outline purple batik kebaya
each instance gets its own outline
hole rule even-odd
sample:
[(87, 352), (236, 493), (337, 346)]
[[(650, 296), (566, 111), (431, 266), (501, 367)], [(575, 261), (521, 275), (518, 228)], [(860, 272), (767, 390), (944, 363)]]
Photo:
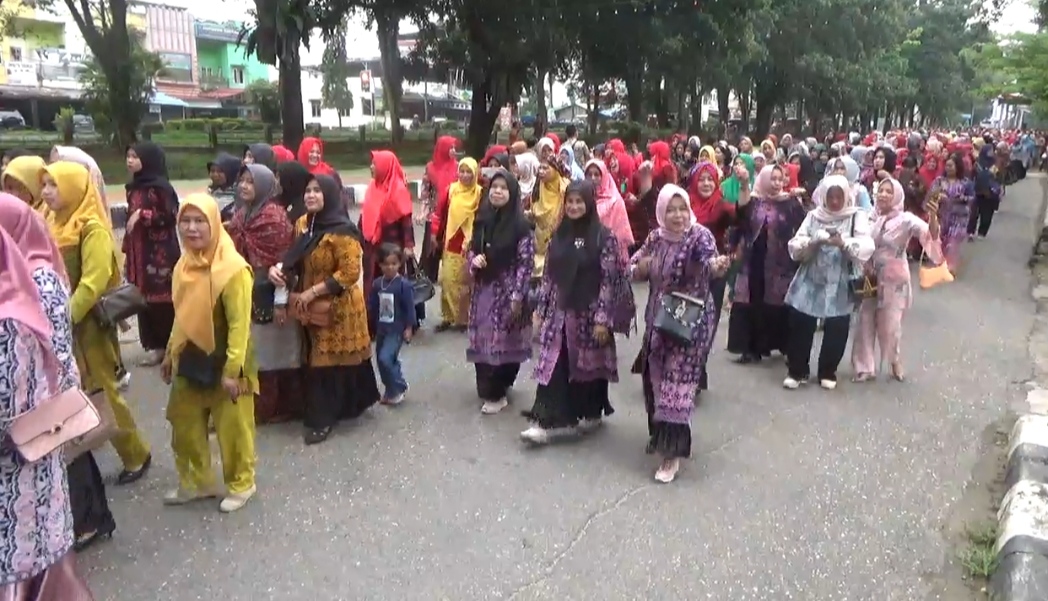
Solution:
[[(518, 257), (513, 266), (492, 279), (477, 279), (473, 281), (468, 326), (468, 346), (466, 353), (468, 362), (489, 365), (519, 364), (531, 358), (532, 350), (531, 315), (524, 307), (515, 320), (512, 314), (513, 303), (526, 303), (535, 256), (535, 242), (533, 236), (529, 235), (520, 239), (517, 245)], [(471, 276), (476, 273), (473, 264), (474, 252), (468, 252), (467, 259)]]

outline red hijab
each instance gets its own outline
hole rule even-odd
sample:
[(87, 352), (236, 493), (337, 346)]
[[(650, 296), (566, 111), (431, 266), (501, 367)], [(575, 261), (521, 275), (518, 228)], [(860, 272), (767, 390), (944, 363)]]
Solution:
[[(715, 221), (722, 209), (723, 195), (721, 189), (721, 176), (719, 168), (713, 163), (706, 161), (699, 163), (689, 178), (688, 185), (688, 191), (690, 199), (691, 209), (699, 224), (709, 224)], [(708, 198), (702, 198), (698, 191), (698, 182), (703, 172), (712, 176), (714, 187), (713, 193)]]
[[(932, 185), (936, 178), (940, 176), (944, 169), (944, 162), (934, 153), (929, 151), (925, 155), (924, 161), (918, 171), (920, 177), (924, 183), (927, 189), (931, 189)], [(932, 165), (933, 160), (935, 164)]]
[(276, 145), (272, 147), (276, 160), (278, 164), (282, 163), (291, 162), (296, 160), (294, 153), (283, 145)]
[(800, 187), (799, 176), (800, 168), (799, 164), (788, 163), (784, 166), (788, 179), (784, 190), (791, 191), (799, 187)]
[(372, 162), (374, 166), (374, 176), (366, 191), (361, 214), (362, 232), (366, 240), (372, 244), (379, 244), (383, 227), (396, 222), (411, 214), (412, 210), (412, 202), (402, 167), (396, 155), (390, 151), (380, 150), (372, 152)]
[[(312, 175), (322, 175), (335, 176), (336, 171), (323, 160), (323, 143), (319, 138), (313, 137), (305, 137), (299, 147), (297, 155), (298, 160)], [(315, 146), (320, 152), (320, 161), (315, 165), (310, 165), (309, 155)]]
[(676, 167), (670, 158), (671, 154), (671, 150), (669, 144), (664, 141), (656, 141), (649, 144), (648, 149), (652, 162), (653, 178), (663, 184), (669, 183), (674, 185), (678, 180), (678, 175)]
[(458, 147), (458, 139), (452, 136), (442, 136), (437, 139), (431, 160), (426, 166), (427, 177), (437, 194), (437, 202), (436, 207), (442, 206), (447, 197), (450, 185), (456, 181), (458, 172), (458, 162), (451, 154), (452, 150)]
[(491, 160), (497, 155), (502, 154), (508, 154), (508, 150), (506, 146), (500, 145), (494, 145), (489, 147), (484, 156), (484, 157), (479, 166), (481, 168), (486, 167)]
[(554, 144), (554, 154), (558, 154), (560, 149), (561, 143), (559, 136), (552, 132), (545, 134), (545, 137), (550, 139)]

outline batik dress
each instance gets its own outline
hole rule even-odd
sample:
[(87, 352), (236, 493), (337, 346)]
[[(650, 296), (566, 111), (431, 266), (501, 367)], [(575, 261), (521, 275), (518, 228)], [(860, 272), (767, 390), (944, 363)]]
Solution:
[(942, 252), (951, 272), (956, 272), (960, 265), (962, 248), (967, 239), (967, 227), (975, 197), (973, 184), (968, 180), (949, 180), (944, 177), (940, 177), (932, 184), (929, 199), (938, 199), (938, 214), (941, 231)]

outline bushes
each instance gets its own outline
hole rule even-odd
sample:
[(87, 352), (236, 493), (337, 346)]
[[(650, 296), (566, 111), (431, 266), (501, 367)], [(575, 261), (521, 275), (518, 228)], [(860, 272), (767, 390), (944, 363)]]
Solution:
[(209, 127), (219, 131), (262, 131), (265, 126), (264, 122), (239, 118), (192, 118), (190, 119), (170, 120), (163, 123), (163, 131), (184, 132), (207, 132)]

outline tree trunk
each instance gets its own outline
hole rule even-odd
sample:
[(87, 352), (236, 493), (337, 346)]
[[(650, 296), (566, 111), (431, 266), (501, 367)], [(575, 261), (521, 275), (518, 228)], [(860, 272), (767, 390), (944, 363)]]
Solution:
[(691, 122), (688, 131), (689, 135), (697, 135), (702, 134), (701, 130), (703, 126), (702, 117), (702, 91), (700, 82), (696, 81), (692, 87), (691, 94), (691, 100), (689, 108)]
[(776, 82), (767, 82), (757, 86), (754, 92), (753, 100), (756, 104), (756, 109), (755, 122), (753, 128), (753, 132), (755, 135), (754, 142), (765, 139), (771, 130), (772, 120), (778, 104), (776, 96), (777, 92)]
[(469, 156), (483, 157), (490, 141), (492, 131), (503, 103), (499, 102), (500, 99), (492, 97), (492, 77), (490, 73), (483, 79), (474, 79), (472, 86), (472, 95), (470, 121), (467, 132), (466, 150)]
[(296, 152), (304, 136), (304, 110), (302, 102), (302, 88), (300, 56), (296, 50), (289, 61), (279, 61), (281, 105), (282, 125), (282, 145)]
[(545, 135), (546, 131), (548, 110), (546, 89), (545, 86), (547, 74), (545, 70), (540, 68), (537, 72), (535, 82), (533, 86), (536, 94), (536, 102), (537, 106), (533, 131), (535, 139), (540, 139)]
[(402, 61), (397, 40), (399, 29), (399, 17), (384, 10), (375, 10), (375, 19), (380, 48), (380, 59), (382, 67), (383, 95), (387, 111), (389, 115), (393, 144), (397, 146), (403, 139), (404, 133), (400, 120), (400, 105), (403, 93), (403, 86)]
[(590, 105), (588, 115), (588, 127), (590, 136), (595, 136), (597, 132), (597, 128), (599, 119), (600, 103), (600, 93), (598, 84), (591, 82), (591, 91), (586, 102)]
[(627, 68), (627, 73), (624, 81), (627, 91), (627, 106), (630, 121), (640, 123), (646, 123), (643, 107), (644, 81), (642, 75), (631, 68)]
[(719, 119), (723, 132), (727, 132), (731, 117), (729, 104), (731, 89), (727, 86), (720, 86), (716, 88)]

